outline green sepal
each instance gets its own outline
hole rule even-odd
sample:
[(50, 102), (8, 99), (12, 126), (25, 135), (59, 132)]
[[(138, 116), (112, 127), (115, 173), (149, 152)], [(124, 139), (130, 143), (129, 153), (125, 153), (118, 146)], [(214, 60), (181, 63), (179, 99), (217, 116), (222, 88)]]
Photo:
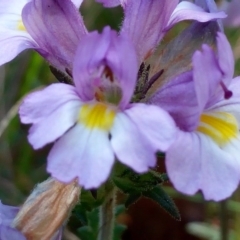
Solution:
[(89, 212), (98, 207), (101, 206), (104, 200), (104, 189), (102, 188), (97, 189), (99, 190), (94, 191), (94, 195), (93, 192), (90, 190), (85, 190), (83, 189), (81, 193), (80, 204), (79, 204), (73, 209), (72, 214), (84, 225), (88, 224), (87, 223), (87, 212)]
[(148, 173), (142, 174), (138, 174), (127, 168), (126, 168), (121, 171), (121, 172), (117, 171), (119, 172), (113, 176), (112, 179), (115, 185), (122, 191), (127, 194), (138, 194), (142, 192), (149, 191), (155, 187), (156, 185), (161, 184), (169, 180), (166, 174), (161, 174), (154, 171), (149, 171)]
[[(86, 225), (81, 227), (77, 230), (78, 236), (79, 236), (81, 240), (90, 240), (97, 239), (99, 231), (98, 226), (99, 228), (99, 208), (96, 208), (91, 211), (86, 213), (86, 217), (87, 223), (86, 221), (87, 227)], [(120, 240), (123, 232), (126, 228), (126, 226), (119, 224), (115, 222), (114, 230), (113, 235), (113, 240)], [(125, 209), (124, 205), (120, 205), (115, 208), (115, 214), (116, 218), (118, 216), (125, 211)]]
[(176, 220), (180, 221), (181, 219), (181, 217), (178, 209), (172, 199), (167, 194), (160, 186), (158, 186), (156, 187), (150, 191), (147, 191), (142, 193), (143, 195), (144, 196), (151, 199), (156, 202), (168, 213)]
[(99, 210), (100, 209), (96, 208), (91, 211), (86, 213), (87, 222), (87, 226), (83, 226), (77, 230), (79, 236), (81, 240), (90, 240), (97, 239), (98, 233), (98, 228), (99, 214)]

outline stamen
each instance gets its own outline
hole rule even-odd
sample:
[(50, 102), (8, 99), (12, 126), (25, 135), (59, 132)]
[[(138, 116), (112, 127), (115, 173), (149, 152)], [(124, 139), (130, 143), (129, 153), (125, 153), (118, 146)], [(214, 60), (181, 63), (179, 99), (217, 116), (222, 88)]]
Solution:
[(150, 80), (149, 80), (147, 84), (143, 90), (143, 91), (144, 97), (148, 91), (151, 87), (163, 73), (164, 71), (163, 69), (161, 70), (152, 76)]
[(55, 77), (56, 77), (59, 82), (67, 84), (74, 85), (73, 82), (72, 78), (68, 77), (70, 76), (66, 74), (65, 73), (58, 70), (58, 69), (51, 65), (49, 65), (50, 70)]
[(144, 62), (142, 62), (138, 71), (138, 75), (137, 79), (140, 79), (144, 71), (145, 67), (145, 66)]
[(146, 66), (143, 62), (140, 66), (138, 73), (138, 80), (136, 88), (135, 87), (134, 97), (132, 100), (133, 102), (142, 100), (143, 99), (144, 99), (148, 91), (163, 73), (165, 71), (162, 69), (156, 73), (149, 79), (150, 65), (148, 65)]
[(228, 90), (226, 86), (223, 82), (220, 82), (220, 84), (224, 92), (224, 98), (227, 99), (231, 98), (233, 94), (232, 91)]
[(106, 65), (104, 70), (105, 71), (103, 71), (106, 77), (107, 78), (112, 82), (114, 82), (114, 77), (111, 69), (107, 66)]

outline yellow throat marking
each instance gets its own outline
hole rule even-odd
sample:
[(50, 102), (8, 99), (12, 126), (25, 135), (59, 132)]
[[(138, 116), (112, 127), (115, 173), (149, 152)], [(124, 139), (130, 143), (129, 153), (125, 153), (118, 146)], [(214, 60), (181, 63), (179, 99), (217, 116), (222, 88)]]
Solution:
[(23, 20), (19, 20), (17, 25), (17, 29), (21, 31), (26, 31), (26, 29), (22, 21)]
[(221, 147), (225, 145), (231, 141), (233, 139), (237, 137), (238, 133), (238, 126), (237, 122), (235, 118), (232, 114), (224, 112), (216, 112), (212, 113), (206, 113), (202, 114), (200, 119), (200, 123), (197, 129), (197, 131), (209, 136), (210, 137)]
[(93, 104), (84, 104), (81, 108), (79, 115), (79, 122), (83, 124), (88, 128), (91, 129), (96, 128), (107, 131), (112, 127), (116, 114), (114, 110), (110, 108), (106, 105), (101, 103), (100, 103)]

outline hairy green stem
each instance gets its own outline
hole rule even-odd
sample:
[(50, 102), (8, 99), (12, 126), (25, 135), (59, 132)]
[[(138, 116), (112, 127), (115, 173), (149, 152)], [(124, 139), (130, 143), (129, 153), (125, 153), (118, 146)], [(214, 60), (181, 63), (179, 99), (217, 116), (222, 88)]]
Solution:
[(228, 215), (227, 204), (227, 200), (224, 200), (220, 202), (220, 218), (221, 234), (221, 240), (228, 240)]
[(113, 234), (115, 219), (115, 199), (116, 189), (112, 187), (106, 196), (105, 200), (103, 204), (100, 208), (99, 221), (99, 227), (98, 240), (112, 240), (113, 238)]

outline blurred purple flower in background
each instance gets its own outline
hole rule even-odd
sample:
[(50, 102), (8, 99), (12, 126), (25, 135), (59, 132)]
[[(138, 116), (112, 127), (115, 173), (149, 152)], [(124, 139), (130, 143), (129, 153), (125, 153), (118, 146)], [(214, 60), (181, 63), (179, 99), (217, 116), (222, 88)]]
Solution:
[(12, 223), (19, 210), (19, 208), (5, 205), (0, 202), (0, 239), (3, 240), (26, 240), (26, 239), (18, 230), (11, 226)]
[[(13, 225), (13, 221), (19, 211), (20, 208), (19, 207), (15, 207), (2, 204), (0, 200), (0, 239), (3, 240), (26, 240), (25, 236), (20, 232), (11, 225)], [(62, 229), (59, 229), (51, 239), (52, 240), (61, 240), (62, 238)]]
[(238, 0), (233, 0), (229, 1), (223, 1), (221, 5), (220, 4), (220, 9), (226, 12), (228, 16), (227, 18), (223, 20), (224, 25), (228, 27), (240, 27), (240, 1)]

